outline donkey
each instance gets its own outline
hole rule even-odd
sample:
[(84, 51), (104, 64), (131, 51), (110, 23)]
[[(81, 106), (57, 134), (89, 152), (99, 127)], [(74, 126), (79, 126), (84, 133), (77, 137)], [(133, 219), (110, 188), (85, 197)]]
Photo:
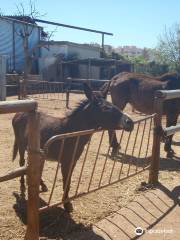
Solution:
[[(105, 130), (110, 129), (124, 129), (127, 131), (132, 131), (134, 126), (133, 122), (128, 115), (120, 111), (117, 107), (110, 103), (105, 100), (107, 95), (108, 89), (97, 93), (93, 93), (90, 87), (85, 84), (84, 87), (84, 92), (87, 98), (87, 99), (83, 101), (73, 110), (69, 113), (66, 117), (62, 118), (53, 117), (39, 111), (40, 117), (40, 147), (42, 148), (48, 139), (55, 135), (74, 132), (79, 131), (93, 129), (98, 129), (100, 128)], [(75, 156), (73, 167), (69, 177), (70, 166), (72, 159), (73, 151), (77, 137), (73, 137), (65, 140), (64, 145), (61, 161), (61, 169), (63, 180), (63, 190), (64, 192), (63, 197), (64, 207), (67, 211), (71, 211), (72, 207), (71, 203), (67, 201), (70, 188), (71, 177), (72, 173), (77, 161), (81, 155), (85, 146), (90, 138), (91, 137), (86, 135), (80, 137)], [(15, 159), (19, 149), (20, 160), (19, 163), (22, 167), (25, 163), (24, 155), (27, 148), (27, 140), (28, 130), (27, 125), (28, 117), (28, 113), (17, 113), (14, 117), (12, 121), (15, 137), (14, 147), (13, 154), (13, 160)], [(60, 140), (52, 143), (49, 148), (48, 154), (48, 158), (57, 160), (61, 146), (62, 142)], [(25, 189), (24, 182), (24, 177), (22, 177), (20, 183), (21, 181), (21, 189)], [(46, 190), (46, 187), (41, 179), (41, 185), (42, 189)]]
[[(113, 104), (117, 106), (120, 110), (124, 109), (127, 103), (130, 103), (136, 110), (145, 114), (152, 114), (154, 110), (154, 95), (156, 90), (169, 90), (180, 89), (180, 80), (175, 73), (171, 73), (165, 74), (157, 78), (143, 74), (135, 73), (122, 72), (111, 79), (110, 87), (109, 88)], [(165, 102), (163, 106), (163, 114), (165, 114), (167, 119), (166, 124), (167, 127), (172, 125), (176, 125), (179, 113), (180, 113), (180, 99), (176, 99), (174, 100), (170, 100)], [(171, 148), (172, 140), (173, 135), (166, 139), (164, 150), (167, 152), (167, 157), (172, 157), (174, 153), (173, 149)], [(110, 139), (114, 134), (113, 141), (111, 142), (112, 150), (112, 155), (116, 154), (119, 148), (115, 132), (109, 131)], [(102, 88), (105, 88), (105, 84)]]

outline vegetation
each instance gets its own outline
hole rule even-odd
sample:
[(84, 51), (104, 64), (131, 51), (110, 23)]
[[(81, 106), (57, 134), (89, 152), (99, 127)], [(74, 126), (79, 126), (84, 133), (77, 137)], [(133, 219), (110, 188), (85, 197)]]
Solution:
[(161, 64), (166, 64), (169, 66), (169, 70), (171, 71), (175, 71), (178, 73), (180, 73), (180, 23), (177, 23), (173, 25), (168, 29), (165, 27), (163, 34), (160, 36), (157, 48), (156, 49), (156, 55), (158, 62), (163, 63)]

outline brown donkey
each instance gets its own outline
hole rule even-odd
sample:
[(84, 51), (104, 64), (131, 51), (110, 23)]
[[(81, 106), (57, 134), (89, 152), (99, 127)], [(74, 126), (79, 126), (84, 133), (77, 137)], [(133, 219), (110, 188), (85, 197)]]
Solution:
[[(154, 95), (156, 90), (169, 90), (180, 89), (180, 80), (177, 76), (177, 74), (172, 73), (165, 74), (158, 78), (157, 78), (143, 74), (123, 72), (115, 76), (111, 79), (110, 87), (109, 88), (112, 100), (112, 103), (118, 107), (122, 110), (124, 109), (127, 103), (130, 103), (134, 108), (140, 112), (147, 114), (152, 114), (154, 110)], [(176, 125), (179, 113), (180, 113), (180, 98), (175, 100), (170, 100), (165, 102), (163, 108), (163, 113), (167, 116), (167, 121), (166, 123), (167, 127), (172, 125)], [(170, 158), (174, 153), (171, 147), (172, 139), (172, 135), (166, 139), (164, 148)], [(115, 133), (113, 131), (109, 131), (110, 139), (114, 133), (114, 137), (111, 145), (113, 149), (112, 152), (113, 155), (117, 153), (119, 147)], [(107, 84), (102, 87), (102, 89), (106, 88)]]
[[(108, 90), (108, 89), (98, 93), (93, 93), (91, 89), (85, 84), (84, 90), (87, 100), (82, 101), (69, 115), (64, 118), (58, 118), (47, 115), (44, 113), (40, 112), (40, 145), (42, 149), (48, 139), (55, 135), (74, 132), (83, 130), (103, 128), (101, 129), (124, 129), (127, 131), (132, 131), (134, 126), (133, 121), (125, 114), (120, 111), (117, 107), (110, 103), (105, 100)], [(15, 159), (19, 149), (20, 159), (20, 166), (25, 165), (24, 155), (27, 148), (27, 129), (28, 113), (17, 113), (14, 117), (12, 121), (15, 137), (14, 149), (13, 154), (13, 159)], [(77, 137), (73, 137), (65, 140), (64, 145), (61, 161), (61, 169), (63, 180), (63, 189), (64, 191), (63, 200), (67, 200), (70, 187), (71, 177), (72, 176), (68, 177), (68, 172), (69, 172), (72, 159), (73, 151), (76, 141)], [(51, 144), (49, 148), (48, 157), (57, 161), (58, 157), (62, 142), (56, 141)], [(78, 144), (73, 169), (75, 166), (76, 162), (79, 158), (86, 144), (90, 138), (90, 135), (86, 135), (80, 137)], [(65, 209), (70, 211), (72, 207), (70, 203), (66, 202), (64, 205)], [(25, 189), (24, 183), (24, 179), (22, 176), (21, 181), (21, 189)], [(46, 191), (45, 186), (41, 179), (41, 185)]]

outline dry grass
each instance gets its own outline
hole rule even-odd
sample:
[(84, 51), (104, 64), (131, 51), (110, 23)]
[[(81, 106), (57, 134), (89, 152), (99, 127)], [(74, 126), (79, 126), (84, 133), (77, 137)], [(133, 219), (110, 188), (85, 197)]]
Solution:
[[(136, 195), (140, 193), (136, 190), (140, 183), (148, 180), (148, 171), (145, 172), (123, 181), (73, 201), (74, 211), (70, 216), (64, 212), (62, 208), (60, 207), (46, 213), (41, 214), (41, 236), (44, 236), (48, 239), (74, 239), (72, 232), (79, 231), (88, 228), (92, 224), (96, 222), (125, 205), (129, 202), (134, 199)], [(26, 216), (25, 212), (26, 206), (26, 201), (19, 196), (19, 179), (0, 184), (0, 239), (4, 240), (18, 240), (23, 239), (26, 227)], [(14, 137), (11, 122), (13, 114), (1, 115), (0, 122), (0, 164), (1, 162), (0, 174), (6, 173), (9, 169), (13, 169), (18, 166), (18, 161), (12, 162), (12, 150)], [(170, 160), (165, 158), (165, 154), (162, 148), (161, 161), (160, 182), (165, 183), (175, 180), (179, 184), (178, 180), (180, 167), (180, 162), (175, 158)], [(89, 181), (90, 175), (92, 171), (93, 163), (95, 161), (98, 144), (100, 140), (100, 134), (98, 133), (93, 137), (81, 182), (79, 191), (82, 192), (86, 191)], [(64, 105), (58, 100), (54, 101), (44, 100), (40, 100), (40, 106), (42, 110), (47, 112), (52, 115), (61, 117), (65, 114)], [(105, 158), (104, 154), (107, 152), (108, 144), (108, 138), (106, 133), (105, 135), (93, 177), (91, 188), (96, 187)], [(57, 162), (47, 161), (44, 168), (43, 176), (49, 188), (52, 186), (53, 178)], [(117, 160), (112, 178), (115, 182), (123, 161), (123, 174), (127, 174), (128, 162), (120, 156)], [(78, 162), (72, 178), (71, 195), (75, 193), (78, 174), (82, 165), (83, 155)], [(59, 173), (52, 202), (60, 201), (62, 196), (62, 181)], [(147, 163), (143, 160), (145, 155), (147, 143), (147, 133), (146, 131), (141, 154), (140, 153), (138, 164), (138, 170), (142, 169), (143, 165)], [(104, 184), (108, 181), (114, 161), (109, 157), (107, 163), (103, 176), (102, 184)], [(83, 96), (71, 94), (71, 106), (83, 98)], [(134, 155), (138, 157), (138, 151), (141, 138), (141, 133), (139, 133)], [(134, 119), (141, 118), (139, 115), (131, 112), (129, 105), (126, 110)], [(49, 192), (41, 194), (42, 203), (48, 199)], [(173, 146), (176, 152), (180, 157), (180, 151), (179, 146)], [(132, 144), (131, 144), (127, 151), (128, 155), (132, 155)], [(176, 142), (180, 141), (180, 134), (177, 134), (174, 138)], [(121, 152), (125, 149), (126, 142), (123, 140)], [(132, 163), (131, 172), (135, 171), (136, 166)], [(152, 139), (151, 139), (149, 148), (151, 150)], [(133, 143), (133, 134), (130, 139)], [(143, 125), (140, 129), (142, 133)], [(150, 150), (147, 155), (150, 156)], [(134, 163), (132, 157), (131, 162)]]

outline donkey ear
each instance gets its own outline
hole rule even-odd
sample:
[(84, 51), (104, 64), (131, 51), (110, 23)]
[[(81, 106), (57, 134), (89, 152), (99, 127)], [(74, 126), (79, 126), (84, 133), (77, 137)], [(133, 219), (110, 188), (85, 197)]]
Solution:
[(93, 94), (92, 90), (88, 85), (87, 83), (84, 83), (84, 92), (87, 98), (91, 101), (93, 100)]
[(109, 82), (104, 84), (101, 89), (101, 94), (102, 92), (103, 98), (105, 98), (106, 100), (109, 89), (111, 81), (109, 81)]

